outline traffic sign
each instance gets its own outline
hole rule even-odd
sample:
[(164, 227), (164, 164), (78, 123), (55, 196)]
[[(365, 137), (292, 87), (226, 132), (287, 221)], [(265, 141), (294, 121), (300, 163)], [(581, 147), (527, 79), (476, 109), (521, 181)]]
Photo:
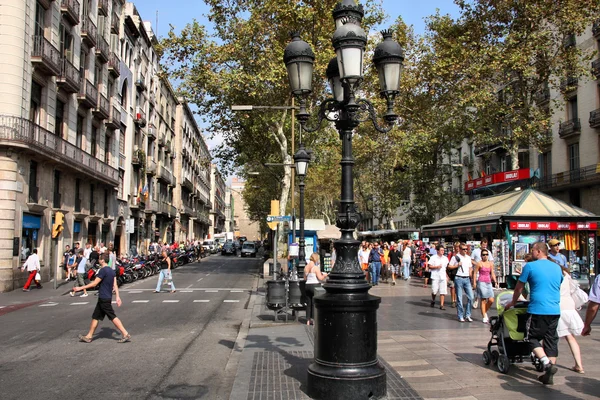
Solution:
[(292, 220), (292, 217), (290, 216), (284, 216), (270, 215), (266, 217), (266, 221), (269, 222), (279, 222), (288, 221), (288, 222)]

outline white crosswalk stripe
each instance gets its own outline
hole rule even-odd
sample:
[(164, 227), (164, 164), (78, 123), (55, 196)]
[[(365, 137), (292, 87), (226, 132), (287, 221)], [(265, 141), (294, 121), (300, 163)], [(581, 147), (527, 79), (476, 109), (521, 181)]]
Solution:
[(147, 303), (150, 301), (148, 300), (136, 300), (132, 301), (132, 303)]
[(177, 303), (181, 300), (164, 300), (161, 302), (166, 303)]
[(75, 302), (70, 304), (73, 306), (74, 305), (85, 305), (89, 303), (90, 302)]
[(237, 303), (240, 301), (238, 300), (224, 300), (224, 303)]
[(209, 300), (195, 300), (192, 302), (197, 303), (207, 303), (211, 301)]

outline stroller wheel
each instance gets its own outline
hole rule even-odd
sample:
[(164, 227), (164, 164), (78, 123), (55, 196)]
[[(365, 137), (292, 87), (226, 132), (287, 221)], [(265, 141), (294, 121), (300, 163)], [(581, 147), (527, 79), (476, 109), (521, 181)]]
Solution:
[(482, 357), (483, 361), (485, 365), (489, 365), (491, 363), (492, 359), (491, 353), (487, 350), (483, 352)]
[(497, 350), (493, 350), (491, 353), (492, 361), (492, 363), (496, 364), (499, 357), (499, 352)]
[(508, 373), (510, 366), (510, 362), (507, 356), (503, 355), (500, 355), (497, 361), (497, 367), (500, 372), (504, 374)]

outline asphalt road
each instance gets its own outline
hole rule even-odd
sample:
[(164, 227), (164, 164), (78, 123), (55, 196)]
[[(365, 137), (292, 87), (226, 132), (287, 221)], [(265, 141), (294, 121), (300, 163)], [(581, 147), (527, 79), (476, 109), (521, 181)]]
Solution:
[(86, 298), (72, 297), (65, 295), (0, 316), (0, 396), (3, 400), (16, 399), (228, 399), (237, 369), (228, 364), (242, 321), (251, 313), (247, 308), (252, 289), (256, 283), (260, 259), (213, 255), (196, 264), (190, 264), (175, 269), (172, 276), (178, 292), (170, 294), (167, 286), (161, 294), (153, 293), (157, 280), (155, 276), (121, 287), (122, 306), (118, 308), (114, 305), (116, 313), (132, 336), (131, 343), (117, 344), (120, 334), (107, 318), (101, 323), (91, 344), (78, 342), (77, 335), (87, 333), (97, 298), (92, 293)]

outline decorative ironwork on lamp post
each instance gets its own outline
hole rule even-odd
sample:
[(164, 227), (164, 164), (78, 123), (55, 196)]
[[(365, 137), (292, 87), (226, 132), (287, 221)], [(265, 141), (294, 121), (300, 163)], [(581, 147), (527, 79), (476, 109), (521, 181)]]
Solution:
[(310, 153), (305, 149), (303, 144), (301, 142), (298, 150), (294, 155), (295, 169), (299, 179), (300, 202), (299, 205), (299, 230), (300, 228), (299, 237), (298, 267), (297, 268), (298, 276), (302, 276), (306, 265), (305, 242), (304, 228), (305, 218), (304, 205), (305, 179), (309, 162), (311, 158)]
[(315, 328), (314, 360), (308, 369), (308, 395), (316, 399), (380, 399), (386, 397), (386, 379), (384, 367), (377, 360), (377, 311), (381, 299), (368, 293), (370, 287), (358, 262), (358, 241), (354, 239), (353, 234), (361, 219), (354, 202), (353, 179), (352, 132), (362, 122), (371, 121), (377, 131), (384, 133), (392, 129), (397, 118), (393, 110), (395, 99), (399, 92), (401, 69), (405, 54), (400, 45), (392, 39), (392, 31), (382, 31), (383, 41), (376, 48), (373, 58), (378, 73), (381, 96), (386, 100), (387, 110), (383, 116), (384, 124), (378, 122), (376, 110), (369, 100), (355, 97), (363, 78), (363, 55), (368, 37), (360, 25), (364, 14), (363, 7), (352, 0), (344, 0), (335, 6), (332, 14), (337, 27), (331, 41), (337, 55), (330, 62), (326, 72), (333, 96), (323, 101), (318, 107), (316, 124), (309, 127), (306, 96), (312, 92), (312, 75), (315, 56), (308, 43), (301, 40), (297, 32), (292, 33), (292, 40), (285, 50), (284, 59), (288, 72), (292, 94), (299, 98), (299, 110), (297, 117), (303, 129), (309, 132), (315, 132), (325, 120), (335, 123), (342, 142), (341, 179), (341, 197), (336, 222), (342, 236), (334, 245), (338, 256), (324, 288), (327, 293), (314, 299), (316, 309)]

